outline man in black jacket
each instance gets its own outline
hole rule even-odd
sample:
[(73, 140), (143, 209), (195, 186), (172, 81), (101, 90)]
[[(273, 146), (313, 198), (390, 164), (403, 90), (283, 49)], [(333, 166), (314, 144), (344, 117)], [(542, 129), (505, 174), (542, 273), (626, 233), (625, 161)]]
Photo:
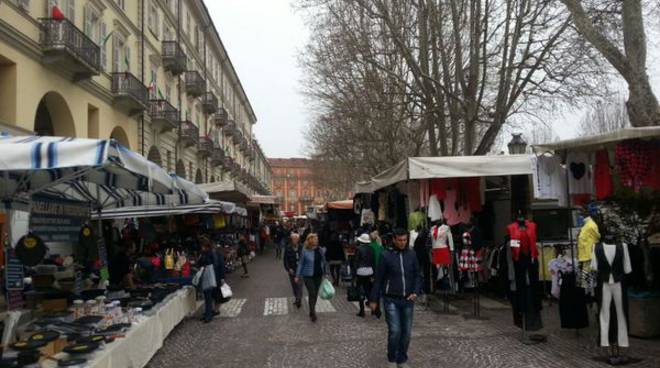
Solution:
[(301, 308), (302, 288), (302, 284), (295, 282), (297, 268), (301, 251), (301, 247), (299, 243), (300, 235), (294, 232), (295, 233), (291, 233), (289, 243), (286, 248), (283, 257), (283, 261), (284, 267), (288, 274), (295, 299), (294, 305), (298, 308)]
[(383, 257), (377, 271), (370, 299), (370, 306), (373, 312), (378, 308), (378, 301), (382, 295), (388, 330), (388, 354), (389, 368), (407, 368), (408, 357), (407, 353), (410, 341), (413, 318), (414, 303), (421, 291), (422, 285), (422, 277), (415, 251), (408, 249), (408, 234), (406, 230), (398, 228), (394, 231), (393, 242), (393, 249), (384, 252)]

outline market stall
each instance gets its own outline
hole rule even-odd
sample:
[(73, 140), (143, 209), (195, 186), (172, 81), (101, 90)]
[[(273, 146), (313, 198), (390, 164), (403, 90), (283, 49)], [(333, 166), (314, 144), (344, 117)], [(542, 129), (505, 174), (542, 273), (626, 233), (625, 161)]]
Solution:
[[(570, 210), (569, 221), (577, 242), (576, 246), (571, 246), (567, 262), (560, 257), (555, 265), (567, 264), (571, 271), (563, 273), (560, 280), (562, 287), (556, 294), (565, 309), (586, 311), (585, 300), (566, 297), (577, 293), (566, 289), (571, 285), (579, 295), (599, 295), (603, 286), (586, 280), (597, 274), (593, 267), (597, 245), (604, 241), (606, 233), (612, 242), (625, 243), (630, 259), (630, 272), (623, 284), (623, 304), (629, 304), (629, 334), (644, 337), (660, 336), (660, 317), (651, 311), (660, 309), (660, 220), (660, 127), (629, 128), (598, 135), (538, 145), (533, 147), (537, 155), (534, 159), (534, 191), (537, 198), (557, 200)], [(581, 314), (579, 327), (587, 327), (588, 321), (586, 312)], [(570, 325), (565, 319), (562, 314), (562, 326)], [(579, 276), (571, 277), (574, 272)]]
[[(99, 343), (112, 345), (108, 336), (116, 337), (117, 346), (124, 345), (122, 337), (141, 332), (141, 321), (150, 316), (160, 316), (152, 321), (160, 337), (152, 341), (139, 339), (133, 340), (134, 349), (150, 350), (145, 345), (156, 346), (193, 307), (188, 303), (190, 291), (177, 284), (151, 284), (145, 282), (130, 288), (111, 283), (119, 262), (112, 269), (116, 255), (109, 246), (114, 241), (112, 232), (105, 232), (102, 222), (92, 223), (91, 216), (107, 210), (131, 206), (183, 205), (200, 204), (206, 201), (207, 195), (191, 183), (168, 174), (158, 166), (112, 140), (104, 140), (30, 136), (26, 137), (0, 137), (0, 196), (3, 200), (2, 212), (7, 219), (10, 247), (5, 250), (6, 259), (4, 277), (10, 309), (3, 334), (4, 358), (15, 358), (23, 362), (43, 360), (43, 356), (52, 356), (64, 350), (74, 355), (87, 354), (85, 360), (94, 359), (90, 353), (98, 349)], [(118, 236), (127, 245), (136, 239), (130, 230)], [(128, 363), (114, 366), (136, 366)]]

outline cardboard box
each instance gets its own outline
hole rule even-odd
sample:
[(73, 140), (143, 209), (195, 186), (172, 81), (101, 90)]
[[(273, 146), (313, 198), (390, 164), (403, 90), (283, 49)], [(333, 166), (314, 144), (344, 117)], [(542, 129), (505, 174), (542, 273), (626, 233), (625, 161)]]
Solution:
[(41, 305), (43, 310), (47, 312), (55, 312), (66, 311), (68, 307), (68, 300), (65, 298), (61, 298), (59, 299), (45, 299), (41, 301)]

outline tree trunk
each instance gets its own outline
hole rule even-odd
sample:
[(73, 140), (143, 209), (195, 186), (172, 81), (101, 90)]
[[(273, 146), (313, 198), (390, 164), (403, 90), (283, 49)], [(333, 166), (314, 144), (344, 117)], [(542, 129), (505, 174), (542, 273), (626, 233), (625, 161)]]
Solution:
[(629, 95), (628, 100), (626, 104), (631, 125), (635, 127), (653, 126), (660, 125), (660, 108), (658, 101), (651, 88), (648, 77), (644, 71), (634, 76), (635, 80), (628, 83)]

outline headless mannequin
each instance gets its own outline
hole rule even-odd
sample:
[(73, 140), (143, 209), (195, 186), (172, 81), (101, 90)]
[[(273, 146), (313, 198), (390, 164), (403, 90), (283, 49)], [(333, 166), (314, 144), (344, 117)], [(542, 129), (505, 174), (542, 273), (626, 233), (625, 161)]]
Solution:
[(443, 266), (447, 266), (451, 265), (452, 261), (451, 255), (454, 249), (454, 245), (451, 228), (444, 223), (443, 219), (434, 222), (434, 226), (431, 228), (430, 232), (432, 243), (432, 262), (438, 271), (438, 280), (442, 274), (439, 269)]
[[(628, 333), (623, 304), (622, 280), (624, 275), (632, 272), (631, 263), (627, 245), (618, 243), (614, 237), (606, 231), (604, 227), (601, 230), (602, 242), (596, 245), (592, 257), (592, 268), (598, 272), (599, 284), (602, 284), (602, 300), (600, 314), (600, 321), (601, 347), (610, 347), (609, 339), (610, 313), (611, 303), (614, 302), (617, 320), (617, 347), (629, 347)], [(610, 349), (610, 363), (617, 363), (619, 359), (618, 349), (616, 349), (616, 353)]]

